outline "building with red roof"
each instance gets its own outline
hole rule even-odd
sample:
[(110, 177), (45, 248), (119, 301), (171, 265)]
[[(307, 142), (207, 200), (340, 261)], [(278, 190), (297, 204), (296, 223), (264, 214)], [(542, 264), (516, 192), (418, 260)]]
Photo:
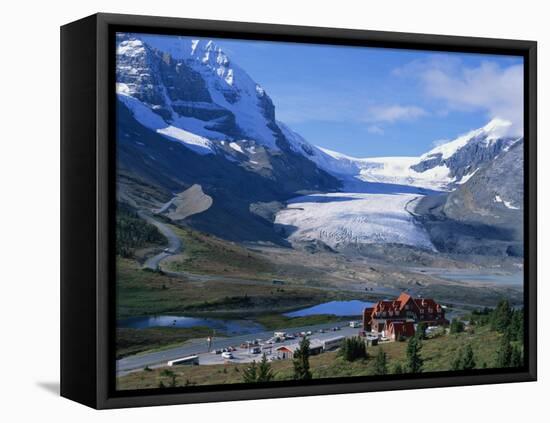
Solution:
[(415, 335), (415, 329), (414, 322), (410, 321), (396, 321), (392, 320), (390, 321), (386, 321), (385, 327), (383, 331), (385, 336), (393, 340), (398, 340), (403, 338), (407, 338), (411, 337)]
[[(373, 308), (365, 308), (363, 312), (363, 326), (367, 331), (370, 326), (371, 331), (376, 332), (385, 332), (391, 330), (393, 335), (396, 329), (401, 334), (407, 337), (410, 332), (410, 327), (412, 324), (414, 335), (414, 323), (423, 322), (431, 326), (446, 325), (449, 323), (445, 316), (445, 312), (441, 305), (437, 303), (432, 299), (414, 297), (407, 293), (403, 292), (395, 300), (384, 300), (377, 302)], [(412, 323), (410, 325), (398, 325), (390, 328), (390, 322)]]

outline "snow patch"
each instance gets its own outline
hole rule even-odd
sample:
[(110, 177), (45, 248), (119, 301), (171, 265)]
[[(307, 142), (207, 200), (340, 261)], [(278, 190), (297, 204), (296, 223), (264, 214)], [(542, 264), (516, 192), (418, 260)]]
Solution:
[(166, 123), (163, 118), (141, 102), (133, 97), (124, 94), (119, 92), (118, 97), (130, 110), (137, 121), (144, 126), (162, 135), (171, 140), (180, 142), (187, 147), (200, 154), (213, 154), (211, 140), (188, 131), (181, 129), (183, 125), (174, 126)]
[(453, 141), (441, 144), (431, 150), (420, 157), (421, 161), (440, 155), (443, 160), (448, 159), (473, 139), (484, 136), (486, 145), (489, 145), (496, 140), (506, 136), (511, 129), (512, 123), (503, 119), (495, 118), (483, 127), (469, 132), (460, 136)]
[(246, 154), (245, 153), (241, 147), (240, 145), (235, 142), (230, 142), (229, 145), (229, 147), (238, 152), (242, 154)]
[(457, 184), (461, 184), (460, 185), (465, 183), (473, 176), (474, 176), (479, 169), (479, 167), (472, 172), (468, 173), (470, 174), (464, 175), (458, 182), (457, 180)]
[(514, 206), (511, 202), (504, 200), (499, 196), (501, 195), (496, 194), (494, 200), (495, 203), (502, 203), (506, 208), (514, 210), (519, 210), (519, 207)]

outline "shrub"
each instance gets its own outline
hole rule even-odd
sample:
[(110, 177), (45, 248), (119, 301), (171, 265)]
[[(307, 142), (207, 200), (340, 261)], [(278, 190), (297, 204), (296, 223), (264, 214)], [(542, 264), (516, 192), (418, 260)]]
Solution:
[(360, 359), (367, 359), (367, 351), (365, 342), (359, 337), (346, 338), (343, 344), (340, 351), (340, 355), (347, 361), (354, 361)]
[(458, 319), (456, 318), (454, 318), (451, 323), (450, 328), (450, 333), (453, 334), (460, 333), (464, 331), (464, 323)]

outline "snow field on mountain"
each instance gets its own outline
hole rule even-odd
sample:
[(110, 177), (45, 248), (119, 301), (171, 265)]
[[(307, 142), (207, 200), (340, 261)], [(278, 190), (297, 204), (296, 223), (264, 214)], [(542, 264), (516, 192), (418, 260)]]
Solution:
[(193, 120), (197, 120), (190, 118), (178, 118), (182, 121), (185, 120), (185, 123), (179, 122), (175, 125), (169, 125), (157, 114), (138, 100), (131, 96), (127, 95), (127, 87), (123, 84), (117, 84), (117, 91), (118, 97), (130, 110), (137, 121), (144, 126), (160, 134), (173, 141), (177, 141), (183, 143), (187, 147), (200, 154), (209, 154), (213, 153), (211, 140), (181, 128), (188, 128), (193, 127)]
[(419, 194), (376, 194), (354, 193), (329, 193), (327, 194), (316, 194), (298, 197), (289, 201), (286, 208), (280, 211), (276, 216), (275, 223), (285, 226), (291, 242), (319, 240), (336, 249), (346, 245), (378, 243), (394, 243), (408, 245), (431, 250), (435, 249), (424, 229), (415, 224), (413, 216), (407, 210), (407, 205), (415, 201)]

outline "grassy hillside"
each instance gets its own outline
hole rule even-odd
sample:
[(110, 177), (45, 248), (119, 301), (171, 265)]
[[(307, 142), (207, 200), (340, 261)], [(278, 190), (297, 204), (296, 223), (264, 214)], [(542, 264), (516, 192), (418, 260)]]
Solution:
[[(450, 334), (423, 341), (421, 355), (424, 361), (424, 372), (443, 371), (449, 371), (458, 350), (468, 344), (472, 347), (476, 363), (476, 368), (495, 367), (500, 334), (486, 326), (477, 329), (473, 332), (467, 332), (456, 334)], [(146, 371), (135, 372), (119, 378), (117, 382), (119, 389), (157, 388), (161, 382), (167, 387), (175, 379), (176, 386), (238, 383), (242, 383), (242, 373), (248, 364), (227, 364), (222, 365), (162, 368)], [(407, 342), (392, 342), (368, 348), (369, 359), (348, 362), (339, 357), (337, 352), (330, 352), (309, 358), (313, 378), (326, 378), (350, 376), (369, 376), (375, 373), (375, 357), (381, 348), (388, 354), (388, 366), (390, 370), (398, 363), (405, 366)], [(272, 366), (275, 373), (275, 380), (290, 380), (293, 376), (293, 366), (291, 360), (273, 361)]]
[[(116, 347), (117, 359), (147, 351), (163, 349), (182, 344), (189, 339), (204, 338), (212, 334), (212, 330), (207, 327), (177, 328), (167, 327), (155, 327), (153, 328), (138, 329), (128, 328), (117, 328), (116, 333)], [(219, 330), (217, 335), (220, 336)]]
[(336, 292), (312, 288), (286, 285), (282, 288), (275, 286), (268, 282), (255, 284), (236, 281), (220, 280), (196, 281), (178, 277), (171, 277), (161, 273), (142, 270), (136, 261), (117, 257), (117, 318), (168, 313), (175, 314), (193, 314), (198, 315), (203, 312), (208, 312), (211, 316), (232, 314), (236, 317), (250, 317), (257, 313), (275, 313), (312, 305), (343, 297)]
[(187, 271), (195, 273), (252, 277), (256, 279), (271, 279), (277, 274), (275, 266), (267, 260), (259, 255), (234, 243), (220, 239), (211, 235), (186, 228), (171, 226), (175, 233), (182, 239), (184, 247), (184, 253), (169, 258), (163, 266), (168, 270), (175, 271)]

